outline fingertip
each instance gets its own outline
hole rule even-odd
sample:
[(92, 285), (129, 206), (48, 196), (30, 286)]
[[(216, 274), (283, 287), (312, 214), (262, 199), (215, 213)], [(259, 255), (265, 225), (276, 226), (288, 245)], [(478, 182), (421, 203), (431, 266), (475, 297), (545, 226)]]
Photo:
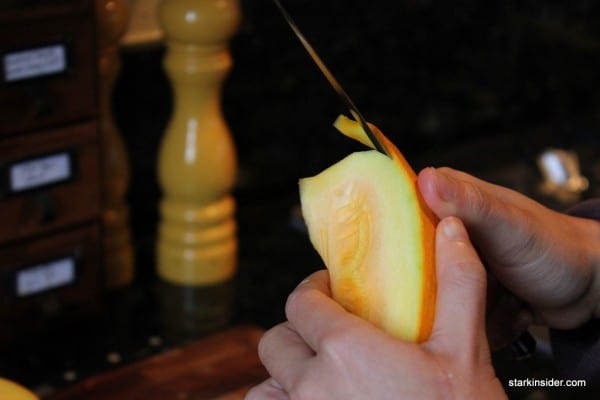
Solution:
[(290, 296), (296, 293), (305, 291), (310, 290), (317, 290), (323, 293), (328, 296), (331, 296), (330, 289), (329, 274), (327, 270), (323, 269), (312, 273), (299, 283), (294, 290), (290, 295)]
[(436, 169), (432, 167), (428, 167), (419, 172), (417, 179), (417, 184), (420, 192), (425, 202), (430, 208), (440, 219), (450, 215), (456, 215), (456, 194), (457, 190), (455, 181), (444, 172), (447, 168)]
[(272, 338), (274, 337), (278, 330), (279, 325), (276, 326), (264, 332), (258, 343), (257, 348), (257, 352), (260, 360), (264, 363), (268, 360), (271, 355), (271, 343), (273, 340)]
[(446, 239), (454, 241), (468, 241), (468, 234), (464, 225), (460, 219), (454, 216), (450, 216), (445, 218), (441, 220), (438, 226), (438, 232), (446, 238)]
[(285, 400), (289, 399), (287, 394), (279, 383), (273, 378), (269, 377), (264, 381), (260, 384), (250, 389), (245, 395), (244, 400)]
[(427, 167), (420, 171), (417, 177), (417, 184), (420, 191), (423, 197), (427, 203), (431, 206), (431, 202), (437, 198), (437, 195), (435, 185), (435, 176), (436, 172), (434, 167)]
[(325, 293), (329, 295), (329, 275), (327, 269), (317, 270), (319, 271), (314, 272), (301, 281), (290, 295), (300, 291), (311, 289), (316, 289)]
[(437, 229), (437, 239), (436, 237), (437, 248), (436, 252), (438, 276), (438, 281), (447, 281), (457, 284), (471, 283), (475, 284), (482, 280), (486, 279), (484, 269), (480, 259), (472, 244), (464, 224), (458, 217), (451, 216), (443, 219), (439, 222)]
[(432, 166), (427, 166), (420, 171), (418, 175), (421, 176), (427, 176), (435, 173), (436, 168)]
[(438, 267), (443, 267), (443, 269), (469, 264), (481, 264), (481, 261), (473, 245), (468, 232), (462, 220), (458, 217), (450, 216), (442, 219), (437, 226), (436, 249), (436, 257), (438, 260)]

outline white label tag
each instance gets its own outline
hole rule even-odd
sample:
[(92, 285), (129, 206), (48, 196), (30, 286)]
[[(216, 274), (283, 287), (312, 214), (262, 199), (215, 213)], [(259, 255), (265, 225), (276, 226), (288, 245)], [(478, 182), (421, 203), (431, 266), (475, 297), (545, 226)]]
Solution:
[(34, 266), (30, 268), (18, 272), (16, 279), (16, 293), (18, 297), (22, 297), (42, 292), (51, 289), (57, 288), (68, 284), (74, 282), (75, 278), (75, 260), (70, 257)]
[(33, 49), (23, 50), (5, 54), (3, 58), (4, 76), (5, 81), (13, 82), (43, 76), (55, 74), (65, 71), (67, 67), (66, 50), (64, 45), (50, 45)]
[(66, 180), (70, 178), (72, 173), (71, 160), (68, 153), (60, 153), (17, 163), (10, 167), (10, 191), (17, 192), (41, 186)]

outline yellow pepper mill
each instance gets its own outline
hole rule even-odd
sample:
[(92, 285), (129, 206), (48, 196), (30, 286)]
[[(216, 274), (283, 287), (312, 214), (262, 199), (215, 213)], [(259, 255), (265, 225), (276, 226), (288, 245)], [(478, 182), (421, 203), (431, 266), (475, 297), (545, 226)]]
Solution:
[(167, 48), (164, 65), (174, 93), (173, 112), (160, 146), (158, 163), (159, 183), (163, 196), (160, 205), (160, 218), (157, 251), (157, 271), (159, 276), (167, 282), (180, 285), (203, 286), (216, 284), (227, 281), (235, 275), (237, 260), (237, 246), (235, 213), (235, 202), (231, 194), (236, 178), (236, 157), (234, 143), (221, 111), (221, 90), (223, 82), (233, 63), (228, 49), (229, 41), (239, 26), (241, 14), (237, 0), (164, 0), (159, 4), (158, 16), (164, 31)]
[(111, 98), (115, 81), (120, 69), (119, 40), (126, 30), (129, 17), (126, 0), (96, 0), (96, 16), (97, 20), (99, 61), (99, 126), (103, 157), (103, 233), (105, 276), (105, 284), (109, 289), (125, 286), (132, 281), (134, 274), (134, 258), (129, 225), (129, 211), (125, 199), (130, 179), (129, 161), (125, 144), (113, 118)]

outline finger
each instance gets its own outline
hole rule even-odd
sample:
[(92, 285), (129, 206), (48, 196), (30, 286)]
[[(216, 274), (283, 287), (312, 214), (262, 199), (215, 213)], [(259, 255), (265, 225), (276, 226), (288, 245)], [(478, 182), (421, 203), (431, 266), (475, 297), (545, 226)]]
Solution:
[[(524, 195), (514, 190), (482, 180), (464, 172), (447, 167), (435, 168), (429, 167), (419, 173), (419, 188), (427, 193), (429, 198), (439, 202), (446, 202), (445, 206), (450, 207), (446, 210), (451, 212), (454, 205), (456, 211), (466, 212), (470, 210), (474, 216), (481, 213), (480, 207), (486, 208), (485, 204), (481, 204), (480, 201), (498, 201), (516, 207), (524, 209), (539, 209), (541, 205)], [(468, 204), (473, 201), (477, 202), (471, 205), (471, 210)], [(444, 211), (443, 207), (440, 211)]]
[(245, 396), (245, 400), (289, 400), (289, 397), (283, 388), (271, 377), (264, 381), (260, 384), (251, 389)]
[[(499, 218), (505, 210), (502, 209), (501, 192), (492, 185), (464, 173), (447, 168), (436, 169), (432, 168), (427, 168), (419, 173), (418, 180), (419, 188), (426, 202), (441, 219), (450, 216), (458, 216), (468, 225), (472, 223), (484, 223), (490, 218)], [(497, 220), (490, 223), (496, 224)]]
[[(370, 325), (366, 322), (345, 310), (342, 306), (331, 298), (329, 287), (329, 277), (327, 271), (323, 270), (311, 275), (296, 288), (289, 297), (286, 306), (286, 315), (290, 323), (311, 348), (318, 353), (329, 343), (335, 342), (338, 337), (354, 330), (370, 329)], [(347, 338), (353, 335), (346, 335)]]
[(258, 350), (259, 356), (264, 366), (272, 377), (285, 388), (293, 387), (294, 383), (302, 373), (310, 359), (314, 356), (314, 352), (308, 347), (304, 341), (292, 327), (286, 322), (273, 327), (264, 334), (259, 343)]
[(486, 275), (483, 266), (470, 242), (466, 231), (460, 220), (454, 217), (447, 217), (440, 222), (437, 229), (436, 244), (436, 251), (438, 288), (436, 306), (436, 316), (432, 333), (429, 344), (439, 351), (449, 354), (472, 354), (474, 350), (478, 350), (480, 342), (485, 341), (485, 312), (486, 290)]
[(440, 219), (449, 216), (458, 216), (470, 230), (477, 233), (493, 231), (499, 241), (514, 241), (514, 234), (531, 215), (527, 214), (525, 210), (536, 210), (536, 212), (544, 212), (545, 208), (522, 195), (512, 190), (488, 183), (462, 172), (447, 168), (427, 168), (420, 172), (418, 179), (418, 184), (425, 200), (429, 206)]
[[(588, 281), (587, 277), (561, 266), (572, 262), (569, 258), (561, 260), (556, 257), (571, 256), (560, 251), (551, 251), (556, 247), (556, 243), (567, 243), (572, 242), (578, 231), (570, 217), (551, 210), (528, 198), (511, 190), (487, 183), (461, 172), (446, 168), (436, 169), (428, 168), (420, 172), (418, 181), (424, 200), (440, 218), (450, 215), (458, 216), (466, 225), (471, 237), (489, 266), (501, 283), (516, 295), (539, 307), (550, 300), (557, 304), (573, 297), (573, 293), (579, 293)], [(563, 293), (556, 288), (569, 288), (569, 293)], [(545, 284), (539, 285), (542, 276)]]
[(535, 236), (533, 227), (537, 221), (548, 218), (551, 211), (514, 191), (482, 181), (467, 174), (447, 168), (427, 168), (420, 172), (418, 179), (419, 188), (426, 203), (438, 217), (457, 216), (464, 222), (477, 245), (488, 260), (498, 260), (504, 265), (523, 265), (532, 261), (538, 255), (534, 248), (539, 244)]

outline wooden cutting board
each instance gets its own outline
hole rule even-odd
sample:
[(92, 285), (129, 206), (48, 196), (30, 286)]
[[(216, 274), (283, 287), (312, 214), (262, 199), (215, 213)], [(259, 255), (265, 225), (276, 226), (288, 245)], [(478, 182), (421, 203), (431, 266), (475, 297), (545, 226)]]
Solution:
[(73, 400), (77, 399), (96, 400), (120, 399), (135, 400), (203, 400), (207, 399), (230, 400), (242, 399), (250, 388), (267, 378), (268, 374), (261, 364), (257, 354), (257, 346), (263, 330), (250, 326), (239, 326), (180, 347), (104, 374), (87, 379), (53, 395), (50, 400)]

